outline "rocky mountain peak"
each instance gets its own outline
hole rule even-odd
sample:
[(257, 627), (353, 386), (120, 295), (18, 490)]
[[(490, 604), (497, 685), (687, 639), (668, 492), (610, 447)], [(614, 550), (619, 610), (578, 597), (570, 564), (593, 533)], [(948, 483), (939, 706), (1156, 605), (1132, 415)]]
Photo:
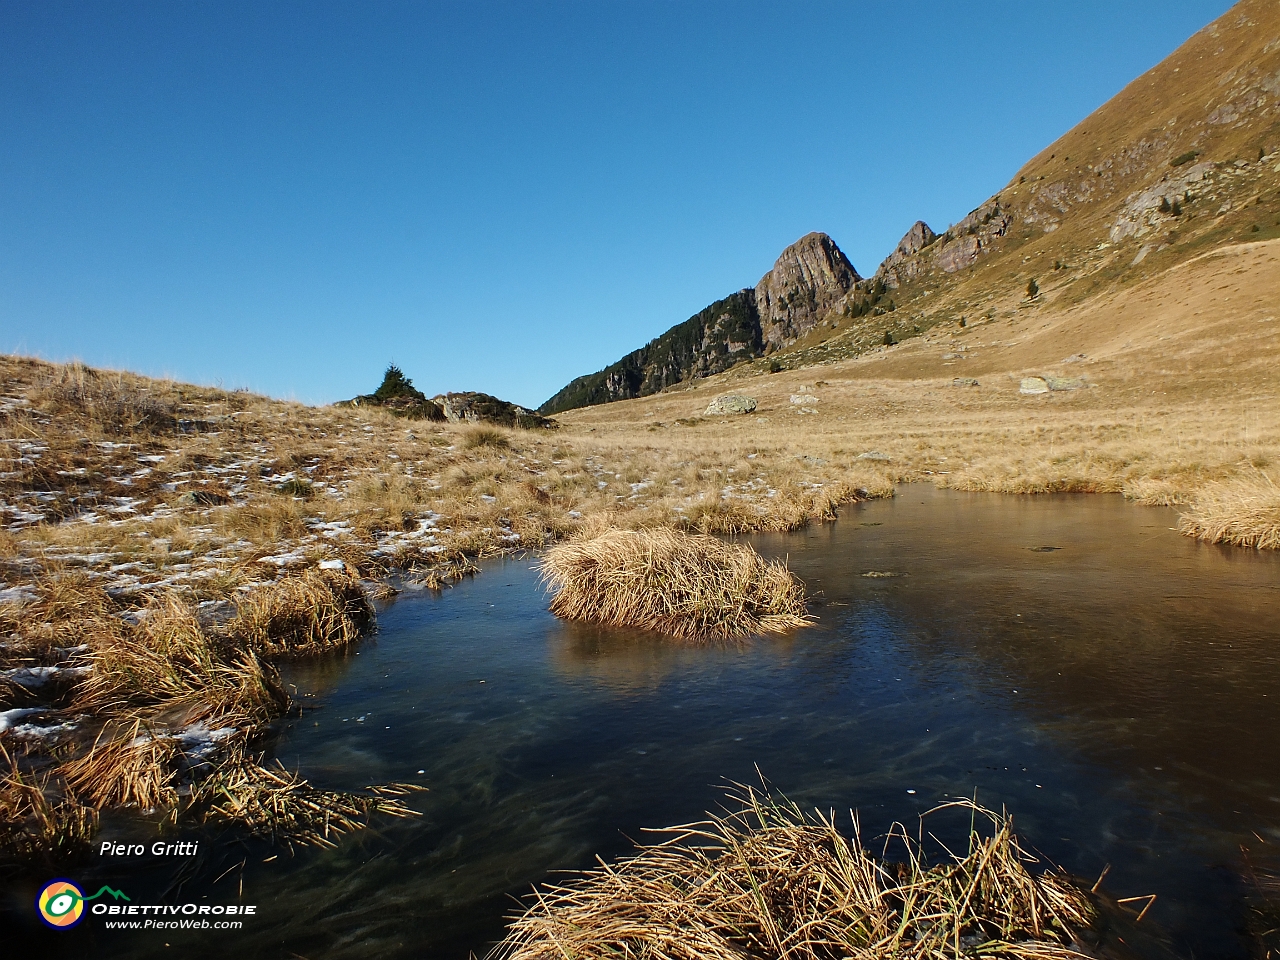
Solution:
[(775, 349), (802, 336), (818, 324), (852, 289), (862, 279), (844, 254), (828, 235), (814, 231), (787, 247), (755, 287), (756, 305), (764, 341)]
[(904, 257), (913, 255), (932, 243), (939, 236), (923, 221), (917, 221), (899, 242), (890, 259), (895, 256)]
[(923, 221), (917, 221), (900, 240), (895, 249), (876, 271), (875, 278), (882, 281), (886, 287), (893, 289), (911, 279), (924, 269), (917, 256), (920, 252), (935, 242), (939, 236)]

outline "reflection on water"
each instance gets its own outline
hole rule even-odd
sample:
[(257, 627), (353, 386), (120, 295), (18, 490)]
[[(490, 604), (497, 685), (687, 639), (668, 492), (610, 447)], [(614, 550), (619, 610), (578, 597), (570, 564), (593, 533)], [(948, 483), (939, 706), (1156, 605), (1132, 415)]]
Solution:
[[(1199, 544), (1172, 533), (1173, 511), (1134, 507), (1110, 497), (995, 497), (904, 486), (895, 500), (846, 508), (839, 523), (752, 541), (766, 554), (784, 556), (815, 592), (818, 624), (793, 636), (726, 648), (684, 649), (645, 635), (555, 622), (527, 563), (504, 562), (442, 595), (405, 595), (382, 613), (380, 634), (352, 655), (290, 668), (308, 708), (280, 732), (277, 755), (319, 785), (345, 788), (398, 779), (430, 787), (412, 801), (424, 816), (346, 839), (338, 849), (267, 859), (274, 851), (208, 836), (180, 895), (257, 902), (260, 915), (237, 933), (110, 935), (89, 925), (42, 941), (58, 956), (157, 956), (179, 946), (189, 955), (464, 957), (498, 936), (512, 897), (555, 871), (626, 851), (642, 827), (689, 821), (717, 804), (725, 780), (754, 780), (757, 765), (780, 790), (805, 805), (858, 809), (872, 833), (958, 794), (1014, 810), (1023, 836), (1055, 861), (1084, 876), (1114, 865), (1106, 884), (1120, 895), (1159, 893), (1153, 916), (1171, 932), (1181, 953), (1242, 956), (1240, 845), (1264, 851), (1280, 837), (1280, 559)], [(172, 869), (95, 862), (85, 881), (127, 883), (144, 898), (177, 897)], [(24, 890), (5, 906), (31, 935)], [(146, 829), (127, 822), (107, 825), (122, 838)]]

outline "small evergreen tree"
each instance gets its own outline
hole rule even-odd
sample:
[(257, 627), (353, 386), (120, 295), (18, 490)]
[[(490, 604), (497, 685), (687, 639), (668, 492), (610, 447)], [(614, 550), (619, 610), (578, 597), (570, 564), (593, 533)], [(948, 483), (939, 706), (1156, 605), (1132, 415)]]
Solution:
[(378, 401), (386, 401), (398, 397), (406, 396), (421, 400), (425, 397), (414, 388), (411, 380), (404, 375), (402, 370), (393, 363), (388, 366), (381, 384), (373, 395)]

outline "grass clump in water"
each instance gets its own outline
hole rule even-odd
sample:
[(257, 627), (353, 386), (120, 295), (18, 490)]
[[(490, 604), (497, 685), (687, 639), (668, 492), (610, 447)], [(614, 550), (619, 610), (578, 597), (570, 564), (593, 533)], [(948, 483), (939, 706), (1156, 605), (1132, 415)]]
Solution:
[(489, 960), (589, 960), (608, 957), (670, 957), (733, 960), (750, 957), (934, 960), (975, 956), (1000, 956), (1039, 960), (1086, 957), (1084, 944), (1096, 938), (1097, 916), (1089, 896), (1063, 873), (1029, 871), (1034, 860), (1020, 847), (1010, 818), (965, 801), (947, 806), (964, 808), (993, 828), (988, 837), (971, 828), (967, 850), (933, 866), (900, 825), (888, 837), (903, 844), (907, 860), (894, 863), (874, 856), (863, 847), (856, 817), (851, 838), (838, 831), (833, 816), (805, 816), (797, 807), (744, 787), (738, 813), (657, 832), (670, 838), (569, 882), (540, 889), (491, 954)]
[(267, 655), (308, 654), (348, 646), (373, 622), (373, 610), (358, 580), (339, 571), (309, 571), (259, 588), (238, 604), (237, 614), (227, 625), (228, 634), (244, 645)]
[(1179, 522), (1179, 532), (1212, 543), (1223, 543), (1259, 549), (1280, 549), (1280, 490), (1264, 473), (1257, 478), (1210, 486), (1196, 496), (1189, 511), (1181, 516)]
[(562, 544), (549, 550), (540, 565), (544, 582), (556, 591), (550, 610), (560, 618), (655, 630), (686, 640), (733, 639), (763, 632), (781, 632), (806, 625), (804, 587), (782, 561), (766, 561), (747, 545), (730, 543), (711, 537), (662, 529), (632, 531), (612, 530), (594, 538)]

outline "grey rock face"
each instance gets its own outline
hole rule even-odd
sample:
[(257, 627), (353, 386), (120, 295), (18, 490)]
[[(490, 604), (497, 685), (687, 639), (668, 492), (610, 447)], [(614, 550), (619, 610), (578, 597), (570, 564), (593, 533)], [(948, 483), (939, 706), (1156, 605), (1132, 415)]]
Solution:
[(722, 395), (713, 399), (704, 412), (704, 416), (714, 416), (751, 413), (757, 409), (757, 401), (753, 398), (740, 395)]
[(755, 288), (745, 288), (713, 304), (600, 372), (577, 378), (539, 407), (544, 414), (578, 407), (649, 395), (678, 383), (719, 373), (742, 361), (762, 356), (791, 343), (821, 323), (833, 310), (840, 309), (861, 278), (834, 241), (823, 233), (810, 233), (787, 248)]
[(772, 268), (755, 287), (756, 308), (766, 349), (771, 345), (776, 349), (797, 339), (815, 327), (852, 289), (861, 278), (840, 249), (828, 235), (815, 232), (807, 235), (784, 250)]
[(967, 377), (957, 377), (952, 380), (952, 387), (976, 387), (980, 385), (979, 381), (975, 378)]
[(876, 275), (890, 290), (922, 274), (937, 271), (953, 273), (973, 265), (997, 238), (1005, 236), (1013, 221), (1012, 211), (1001, 205), (1000, 197), (996, 197), (981, 205), (941, 235), (937, 235), (922, 222), (918, 222), (904, 237), (895, 250), (878, 268)]
[(1154, 230), (1158, 230), (1172, 218), (1171, 211), (1163, 213), (1160, 209), (1162, 202), (1171, 206), (1175, 202), (1180, 202), (1189, 192), (1200, 193), (1214, 176), (1215, 168), (1213, 163), (1203, 162), (1191, 166), (1171, 177), (1167, 176), (1145, 189), (1129, 196), (1109, 232), (1109, 242), (1117, 243), (1131, 237), (1142, 237)]
[(1049, 392), (1049, 388), (1045, 379), (1041, 377), (1029, 377), (1021, 379), (1020, 389), (1020, 393), (1024, 395), (1037, 395), (1044, 394)]
[(892, 254), (881, 264), (876, 273), (876, 277), (882, 280), (886, 287), (894, 289), (918, 275), (925, 269), (924, 261), (915, 256), (935, 241), (938, 235), (923, 221), (917, 221), (900, 241)]

